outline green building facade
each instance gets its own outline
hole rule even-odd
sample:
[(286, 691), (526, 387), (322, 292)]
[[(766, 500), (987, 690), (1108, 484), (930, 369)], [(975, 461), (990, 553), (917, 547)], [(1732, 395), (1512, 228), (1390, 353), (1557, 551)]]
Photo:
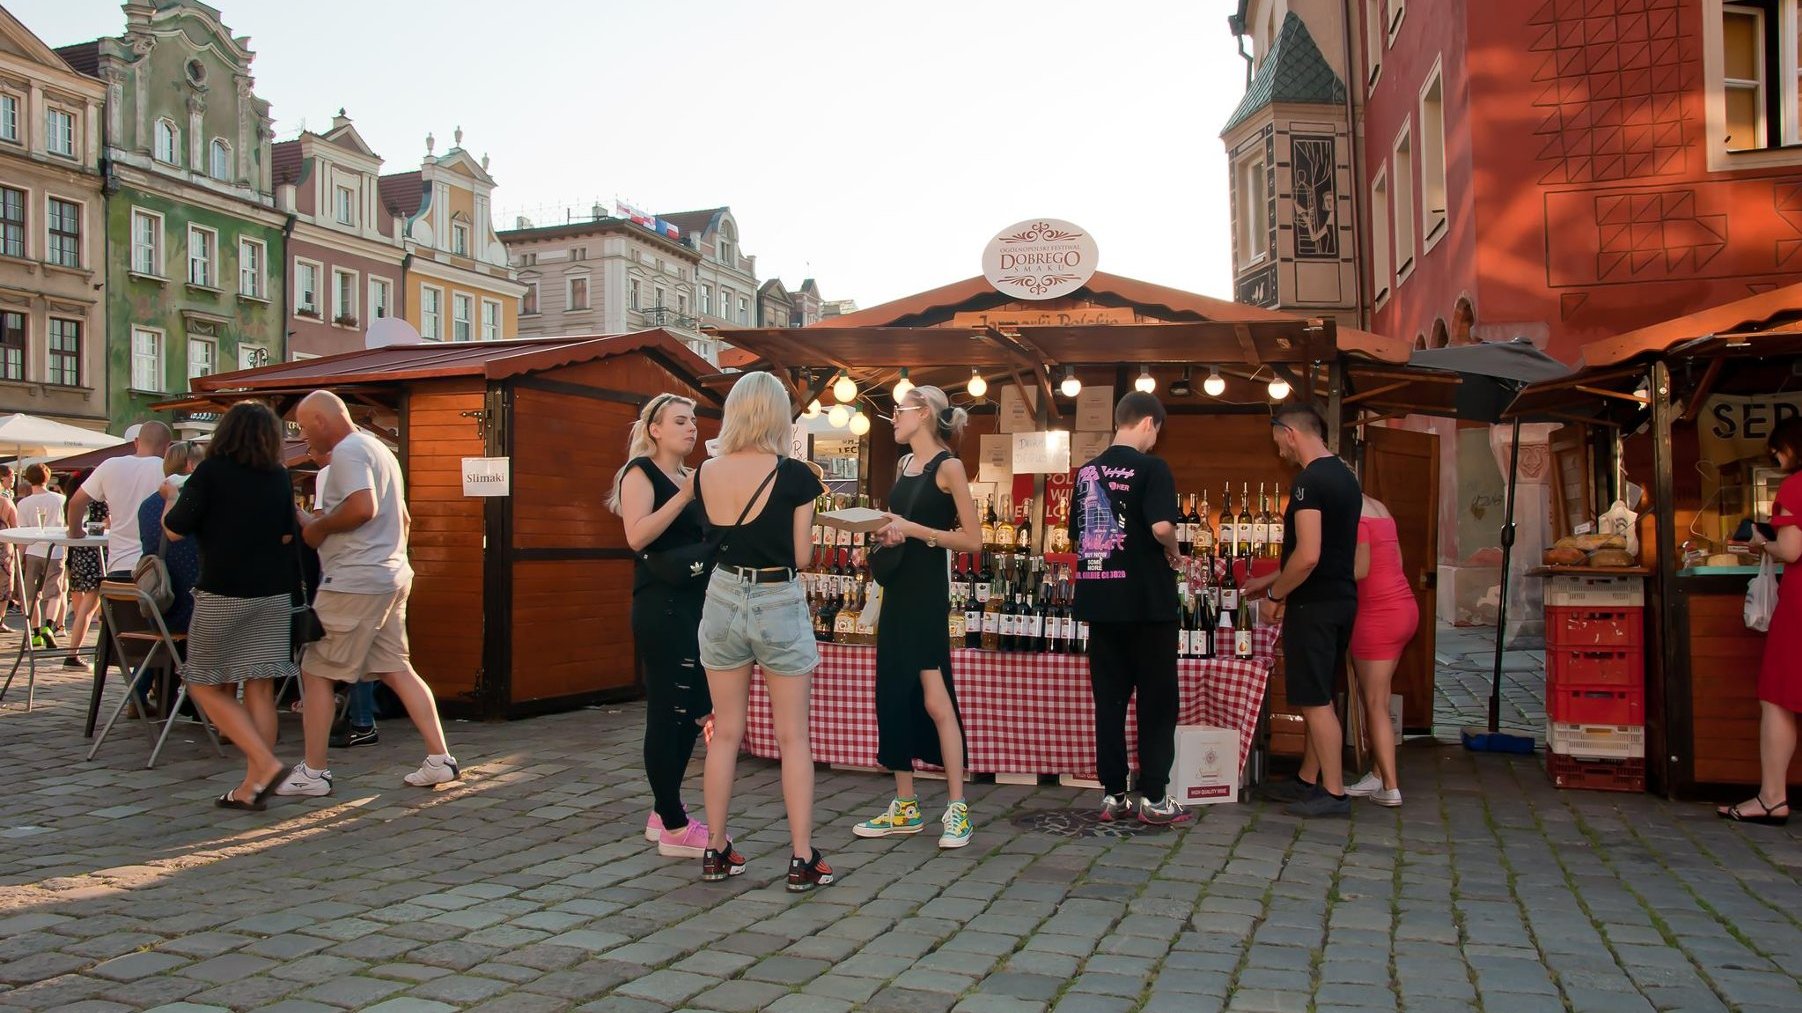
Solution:
[(137, 0), (124, 4), (125, 33), (58, 50), (75, 69), (101, 79), (107, 86), (105, 120), (107, 321), (105, 354), (108, 413), (114, 433), (153, 414), (149, 406), (187, 392), (190, 377), (285, 360), (287, 307), (285, 215), (275, 209), (271, 165), (272, 124), (268, 103), (255, 96), (248, 39), (232, 37), (216, 10), (194, 0)]

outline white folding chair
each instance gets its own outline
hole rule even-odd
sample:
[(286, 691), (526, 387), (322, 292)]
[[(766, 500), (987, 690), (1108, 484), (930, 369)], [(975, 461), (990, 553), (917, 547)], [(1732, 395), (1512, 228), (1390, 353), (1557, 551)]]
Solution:
[[(126, 674), (125, 692), (91, 748), (87, 758), (92, 760), (120, 715), (134, 696), (134, 687), (156, 666), (159, 655), (167, 655), (168, 677), (176, 680), (177, 692), (160, 717), (152, 719), (146, 713), (143, 718), (154, 743), (146, 767), (152, 768), (178, 717), (180, 709), (187, 696), (184, 674), (185, 660), (179, 648), (187, 634), (171, 634), (153, 600), (134, 583), (103, 580), (99, 589), (102, 608), (113, 647), (113, 657)], [(224, 756), (221, 745), (204, 709), (196, 705), (197, 719), (218, 755)], [(162, 724), (161, 735), (156, 734), (157, 724)], [(141, 653), (134, 666), (132, 659)]]

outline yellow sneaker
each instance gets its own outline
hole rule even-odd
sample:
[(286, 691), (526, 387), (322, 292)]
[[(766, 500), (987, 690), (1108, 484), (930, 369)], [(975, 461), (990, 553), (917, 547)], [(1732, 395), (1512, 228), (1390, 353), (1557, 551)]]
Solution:
[(903, 800), (898, 798), (893, 800), (883, 814), (855, 825), (852, 830), (856, 836), (866, 838), (879, 838), (893, 835), (916, 834), (922, 831), (924, 823), (917, 800)]

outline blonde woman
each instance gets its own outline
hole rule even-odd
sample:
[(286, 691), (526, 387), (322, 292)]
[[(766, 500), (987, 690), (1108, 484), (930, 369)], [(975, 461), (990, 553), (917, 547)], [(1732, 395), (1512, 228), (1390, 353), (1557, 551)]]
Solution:
[(900, 554), (893, 570), (885, 576), (882, 615), (877, 634), (876, 712), (878, 727), (878, 762), (894, 773), (897, 791), (886, 812), (852, 827), (856, 836), (870, 838), (920, 833), (925, 824), (914, 789), (913, 763), (916, 759), (945, 768), (948, 796), (938, 847), (959, 849), (969, 843), (973, 830), (964, 793), (964, 737), (952, 679), (950, 651), (944, 628), (950, 600), (948, 552), (975, 552), (981, 549), (980, 527), (964, 466), (951, 450), (965, 427), (968, 413), (951, 405), (941, 388), (923, 386), (914, 388), (895, 410), (893, 428), (896, 442), (907, 445), (890, 498), (890, 525), (879, 533), (880, 552)]
[(694, 476), (695, 497), (719, 541), (716, 566), (709, 580), (699, 631), (701, 661), (706, 670), (714, 709), (714, 730), (705, 761), (704, 796), (710, 839), (702, 858), (702, 880), (717, 881), (744, 872), (745, 860), (734, 848), (725, 830), (738, 754), (744, 736), (752, 665), (762, 667), (781, 756), (781, 783), (793, 843), (786, 889), (798, 893), (832, 882), (833, 872), (811, 843), (813, 776), (808, 717), (811, 674), (820, 662), (804, 595), (796, 577), (808, 559), (814, 500), (825, 491), (818, 477), (805, 463), (786, 457), (792, 414), (788, 394), (779, 380), (766, 372), (752, 372), (738, 379), (725, 402), (718, 457), (703, 464)]
[(648, 703), (642, 753), (654, 803), (644, 833), (665, 857), (701, 857), (708, 842), (707, 824), (690, 819), (681, 799), (681, 784), (703, 721), (712, 709), (705, 672), (700, 667), (697, 635), (706, 584), (694, 579), (663, 580), (653, 564), (656, 555), (704, 541), (703, 517), (694, 501), (691, 473), (684, 463), (693, 450), (698, 436), (694, 401), (666, 392), (649, 400), (631, 428), (627, 463), (616, 475), (608, 505), (623, 521), (627, 541), (636, 555), (631, 622)]

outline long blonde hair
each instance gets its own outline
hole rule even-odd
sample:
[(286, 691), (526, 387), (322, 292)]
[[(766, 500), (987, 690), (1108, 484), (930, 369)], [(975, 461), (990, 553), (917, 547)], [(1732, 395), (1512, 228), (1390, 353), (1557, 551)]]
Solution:
[(787, 390), (775, 376), (767, 372), (749, 372), (735, 382), (725, 401), (718, 443), (721, 456), (747, 449), (787, 456), (792, 422), (791, 404)]
[(917, 398), (930, 414), (928, 422), (937, 439), (949, 450), (955, 450), (960, 442), (969, 418), (967, 411), (960, 407), (952, 407), (947, 394), (939, 387), (927, 385), (914, 387), (909, 396), (910, 400)]
[(663, 412), (671, 405), (682, 404), (694, 409), (696, 402), (692, 399), (678, 394), (662, 393), (650, 399), (643, 408), (631, 428), (628, 442), (626, 463), (616, 473), (610, 495), (606, 503), (607, 507), (617, 515), (621, 510), (621, 487), (632, 462), (639, 457), (653, 457), (658, 447), (650, 432), (650, 427), (660, 421)]

